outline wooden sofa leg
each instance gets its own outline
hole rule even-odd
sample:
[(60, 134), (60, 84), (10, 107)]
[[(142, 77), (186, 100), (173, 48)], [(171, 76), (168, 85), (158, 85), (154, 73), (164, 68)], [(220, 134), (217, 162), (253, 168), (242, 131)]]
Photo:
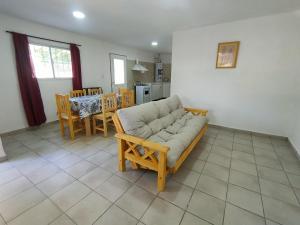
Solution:
[(158, 172), (158, 176), (157, 187), (159, 192), (164, 191), (165, 187), (166, 177), (166, 168), (167, 160), (166, 153), (162, 152), (160, 152), (159, 155)]
[(124, 171), (126, 170), (125, 161), (125, 151), (124, 153), (125, 147), (125, 142), (123, 140), (119, 139), (118, 140), (118, 157), (119, 163), (118, 168), (119, 166), (119, 171)]

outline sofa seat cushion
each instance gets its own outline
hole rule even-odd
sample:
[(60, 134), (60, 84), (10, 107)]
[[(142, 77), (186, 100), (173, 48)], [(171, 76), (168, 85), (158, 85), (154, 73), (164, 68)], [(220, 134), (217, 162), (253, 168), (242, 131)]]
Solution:
[[(186, 118), (183, 123), (183, 120), (179, 119), (172, 125), (149, 137), (148, 140), (156, 142), (169, 147), (169, 150), (167, 156), (167, 164), (169, 168), (175, 166), (176, 162), (179, 158), (183, 152), (194, 139), (205, 125), (207, 121), (206, 117), (195, 116), (188, 113), (184, 117)], [(170, 129), (173, 132), (169, 132)]]

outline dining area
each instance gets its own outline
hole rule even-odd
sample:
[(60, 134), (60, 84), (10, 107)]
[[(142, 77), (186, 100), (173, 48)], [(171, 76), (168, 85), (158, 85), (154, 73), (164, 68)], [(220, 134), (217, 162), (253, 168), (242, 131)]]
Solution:
[[(95, 88), (85, 88), (77, 90), (73, 90), (68, 93), (56, 93), (55, 96), (57, 111), (57, 115), (59, 123), (61, 136), (64, 137), (68, 137), (72, 140), (74, 140), (77, 133), (83, 133), (88, 137), (95, 135), (102, 135), (107, 138), (109, 129), (114, 129), (112, 118), (117, 109), (135, 106), (134, 91), (123, 87), (118, 88), (117, 92), (104, 93), (101, 87), (97, 87)], [(68, 132), (65, 131), (67, 127)]]

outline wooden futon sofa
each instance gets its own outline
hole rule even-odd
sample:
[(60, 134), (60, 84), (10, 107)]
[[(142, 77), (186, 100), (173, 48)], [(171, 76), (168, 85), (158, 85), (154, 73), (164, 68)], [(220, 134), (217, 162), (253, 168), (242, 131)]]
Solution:
[(115, 136), (118, 142), (119, 171), (126, 171), (125, 160), (129, 160), (134, 169), (141, 168), (153, 170), (158, 172), (158, 191), (163, 191), (165, 187), (165, 181), (168, 173), (175, 173), (205, 133), (207, 129), (207, 110), (184, 108), (181, 103), (179, 97), (175, 95), (166, 99), (158, 101), (146, 103), (128, 108), (118, 110), (113, 117), (117, 133)]

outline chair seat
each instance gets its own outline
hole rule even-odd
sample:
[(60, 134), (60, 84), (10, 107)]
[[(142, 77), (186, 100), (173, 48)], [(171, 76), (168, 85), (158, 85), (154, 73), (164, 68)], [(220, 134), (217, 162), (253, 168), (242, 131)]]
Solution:
[[(79, 115), (71, 115), (71, 119), (74, 120), (80, 120), (80, 119)], [(62, 115), (62, 117), (61, 115), (62, 119), (68, 120), (69, 118), (69, 116), (67, 115)]]
[[(100, 120), (104, 118), (104, 114), (102, 112), (101, 114), (97, 114), (93, 116), (95, 119), (100, 119)], [(108, 112), (106, 113), (105, 114), (105, 118), (109, 118), (113, 116), (114, 114), (114, 112)]]

